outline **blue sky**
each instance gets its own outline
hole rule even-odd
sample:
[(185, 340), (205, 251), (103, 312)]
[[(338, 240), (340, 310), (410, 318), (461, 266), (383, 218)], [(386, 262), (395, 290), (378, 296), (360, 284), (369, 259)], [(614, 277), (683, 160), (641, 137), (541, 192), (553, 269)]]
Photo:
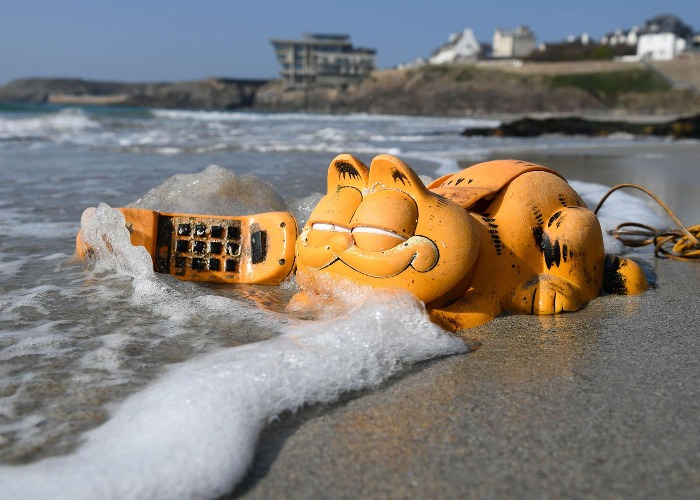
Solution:
[(558, 0), (483, 0), (479, 2), (464, 0), (354, 0), (350, 2), (311, 0), (166, 0), (121, 0), (117, 1), (83, 0), (0, 0), (0, 84), (16, 78), (34, 76), (60, 76), (123, 81), (166, 81), (198, 79), (213, 76), (252, 78), (274, 78), (278, 70), (269, 38), (298, 38), (305, 32), (340, 33), (351, 34), (353, 44), (377, 49), (377, 67), (385, 68), (423, 56), (444, 42), (449, 34), (470, 26), (480, 41), (490, 41), (495, 28), (513, 28), (521, 24), (530, 25), (539, 41), (556, 41), (585, 32), (597, 39), (606, 32), (642, 24), (646, 19), (662, 13), (673, 13), (700, 32), (700, 4), (698, 0)]

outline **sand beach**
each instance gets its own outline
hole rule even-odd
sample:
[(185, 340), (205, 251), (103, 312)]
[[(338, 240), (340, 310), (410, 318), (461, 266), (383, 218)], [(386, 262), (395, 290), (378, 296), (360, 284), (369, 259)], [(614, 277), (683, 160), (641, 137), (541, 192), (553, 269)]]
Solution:
[[(700, 344), (697, 322), (700, 315), (700, 264), (653, 259), (648, 247), (637, 256), (655, 287), (638, 297), (606, 296), (594, 300), (579, 312), (546, 317), (504, 316), (469, 332), (474, 351), (416, 365), (377, 389), (349, 395), (336, 404), (315, 406), (282, 416), (261, 433), (251, 473), (228, 498), (698, 498), (700, 491), (700, 371), (697, 360)], [(685, 142), (585, 150), (507, 151), (493, 156), (523, 158), (555, 167), (571, 178), (611, 185), (621, 182), (637, 182), (657, 192), (688, 226), (699, 223), (700, 144)]]

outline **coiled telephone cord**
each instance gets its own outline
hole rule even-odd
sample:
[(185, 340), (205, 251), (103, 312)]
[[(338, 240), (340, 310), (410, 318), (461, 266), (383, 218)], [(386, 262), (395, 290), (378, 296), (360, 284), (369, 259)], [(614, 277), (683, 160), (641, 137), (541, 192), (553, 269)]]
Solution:
[(622, 188), (632, 188), (640, 190), (655, 200), (665, 211), (677, 226), (677, 228), (660, 230), (644, 224), (632, 222), (623, 222), (611, 231), (612, 235), (621, 241), (625, 246), (638, 247), (654, 244), (654, 255), (659, 258), (664, 257), (687, 262), (696, 262), (700, 260), (700, 225), (686, 227), (669, 207), (655, 194), (644, 187), (634, 184), (620, 184), (611, 188), (602, 198), (594, 210), (595, 215), (610, 195), (615, 191)]

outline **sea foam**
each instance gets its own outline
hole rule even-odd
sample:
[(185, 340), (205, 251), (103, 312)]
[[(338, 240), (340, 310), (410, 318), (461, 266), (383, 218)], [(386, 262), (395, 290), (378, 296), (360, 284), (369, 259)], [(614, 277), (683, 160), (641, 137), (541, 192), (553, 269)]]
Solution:
[(159, 186), (152, 189), (138, 200), (130, 205), (134, 207), (171, 212), (235, 216), (274, 211), (286, 211), (286, 204), (283, 198), (272, 186), (252, 175), (237, 175), (231, 171), (215, 165), (211, 165), (202, 172), (195, 174), (179, 174), (172, 177)]
[[(318, 321), (294, 321), (290, 324), (278, 324), (280, 335), (269, 340), (223, 350), (177, 365), (145, 389), (126, 400), (105, 424), (87, 433), (83, 445), (71, 455), (46, 459), (26, 466), (8, 466), (0, 468), (0, 487), (9, 498), (145, 498), (209, 498), (226, 493), (242, 478), (251, 462), (258, 434), (267, 421), (286, 410), (294, 410), (305, 404), (334, 401), (342, 392), (377, 386), (408, 364), (435, 357), (467, 352), (468, 348), (461, 340), (446, 333), (430, 321), (422, 304), (405, 291), (388, 291), (373, 294), (355, 310), (332, 320)], [(141, 275), (141, 265), (129, 266), (119, 262), (118, 269), (135, 271), (134, 280), (148, 282), (148, 276)], [(103, 205), (92, 216), (110, 210)]]

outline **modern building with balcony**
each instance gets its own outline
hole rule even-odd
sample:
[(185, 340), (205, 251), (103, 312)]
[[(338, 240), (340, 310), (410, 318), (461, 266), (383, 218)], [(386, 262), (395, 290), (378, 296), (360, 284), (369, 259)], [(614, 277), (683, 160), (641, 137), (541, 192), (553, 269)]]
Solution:
[(333, 87), (344, 86), (367, 75), (375, 68), (376, 50), (352, 46), (349, 35), (335, 34), (305, 34), (302, 40), (271, 39), (277, 59), (282, 68), (280, 74), (289, 87), (329, 86)]

